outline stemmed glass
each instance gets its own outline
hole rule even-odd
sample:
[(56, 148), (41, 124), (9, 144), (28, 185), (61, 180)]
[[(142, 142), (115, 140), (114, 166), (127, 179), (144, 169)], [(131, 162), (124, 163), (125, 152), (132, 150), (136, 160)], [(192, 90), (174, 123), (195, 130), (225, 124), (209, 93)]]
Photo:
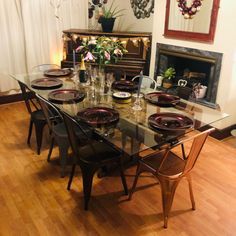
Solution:
[(89, 69), (90, 77), (91, 90), (91, 94), (93, 101), (95, 98), (96, 93), (95, 84), (96, 80), (98, 76), (97, 68), (95, 67), (90, 66), (90, 71)]
[(112, 84), (114, 81), (114, 77), (113, 73), (107, 73), (106, 76), (106, 88), (107, 94), (111, 95), (109, 94), (111, 94), (111, 90)]

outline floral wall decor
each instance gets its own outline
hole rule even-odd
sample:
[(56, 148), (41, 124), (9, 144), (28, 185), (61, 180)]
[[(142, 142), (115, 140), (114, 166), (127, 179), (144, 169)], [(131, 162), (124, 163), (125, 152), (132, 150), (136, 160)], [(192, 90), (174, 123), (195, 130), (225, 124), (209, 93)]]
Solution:
[(103, 9), (108, 2), (108, 0), (89, 0), (88, 5), (88, 12), (89, 24), (89, 28), (90, 28), (94, 29), (98, 27), (98, 20), (103, 14)]
[(130, 0), (131, 6), (133, 10), (134, 14), (135, 15), (137, 19), (141, 19), (148, 18), (150, 17), (151, 13), (154, 13), (154, 0)]

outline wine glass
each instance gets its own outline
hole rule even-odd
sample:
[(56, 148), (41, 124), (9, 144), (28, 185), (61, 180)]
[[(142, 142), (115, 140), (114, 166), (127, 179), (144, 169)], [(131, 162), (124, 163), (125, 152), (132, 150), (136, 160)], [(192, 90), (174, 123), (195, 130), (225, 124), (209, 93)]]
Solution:
[(114, 74), (112, 73), (107, 73), (106, 76), (106, 90), (107, 94), (111, 94), (111, 90), (112, 84), (114, 81)]

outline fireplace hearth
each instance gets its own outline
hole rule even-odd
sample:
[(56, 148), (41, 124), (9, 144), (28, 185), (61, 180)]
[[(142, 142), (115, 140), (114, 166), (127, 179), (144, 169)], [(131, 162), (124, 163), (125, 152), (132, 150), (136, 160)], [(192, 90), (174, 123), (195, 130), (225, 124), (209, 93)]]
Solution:
[[(219, 78), (220, 78), (221, 64), (223, 54), (221, 53), (177, 46), (157, 43), (156, 59), (155, 68), (155, 78), (163, 73), (167, 68), (172, 67), (176, 69), (176, 75), (174, 79), (174, 86), (166, 92), (175, 93), (178, 91), (191, 91), (190, 99), (202, 104), (213, 108), (217, 107), (216, 100)], [(192, 95), (194, 95), (193, 90), (200, 87), (207, 87), (206, 93), (203, 98), (197, 98)]]

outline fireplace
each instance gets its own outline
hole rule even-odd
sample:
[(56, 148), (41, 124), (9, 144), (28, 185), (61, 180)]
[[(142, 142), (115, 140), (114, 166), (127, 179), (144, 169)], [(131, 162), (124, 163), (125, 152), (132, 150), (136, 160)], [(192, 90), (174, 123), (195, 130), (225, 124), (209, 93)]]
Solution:
[[(198, 103), (215, 108), (216, 106), (216, 98), (219, 79), (220, 76), (221, 64), (223, 54), (221, 53), (202, 50), (157, 43), (156, 59), (155, 68), (155, 78), (163, 73), (167, 68), (172, 67), (176, 69), (176, 75), (174, 79), (174, 86), (166, 92), (174, 93), (181, 88), (183, 90), (183, 86), (191, 92), (190, 99)], [(207, 87), (205, 96), (201, 98), (197, 98), (193, 96), (193, 90), (199, 87)]]

